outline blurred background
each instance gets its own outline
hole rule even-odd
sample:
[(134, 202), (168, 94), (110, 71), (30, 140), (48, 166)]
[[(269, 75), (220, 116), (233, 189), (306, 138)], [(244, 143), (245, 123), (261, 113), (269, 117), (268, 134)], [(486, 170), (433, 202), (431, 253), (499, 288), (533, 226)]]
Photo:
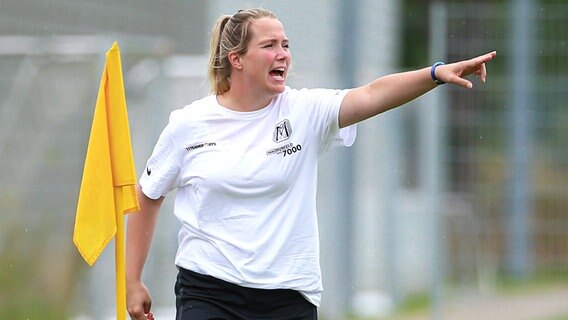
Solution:
[[(209, 32), (217, 16), (260, 5), (277, 13), (291, 41), (294, 69), (288, 84), (293, 87), (350, 88), (392, 72), (426, 67), (439, 60), (451, 62), (497, 49), (499, 57), (488, 65), (489, 79), (485, 85), (474, 79), (474, 90), (443, 86), (402, 107), (360, 124), (356, 146), (329, 154), (321, 160), (318, 198), (324, 287), (321, 319), (568, 319), (568, 29), (568, 2), (560, 0), (458, 1), (394, 0), (233, 1), (69, 0), (0, 0), (0, 221), (0, 319), (114, 319), (114, 249), (111, 243), (92, 269), (81, 259), (72, 242), (76, 205), (95, 102), (106, 52), (117, 39), (121, 52), (136, 168), (140, 174), (171, 111), (209, 93), (206, 77)], [(173, 218), (171, 196), (164, 205), (144, 276), (153, 296), (157, 319), (173, 319), (177, 221)]]

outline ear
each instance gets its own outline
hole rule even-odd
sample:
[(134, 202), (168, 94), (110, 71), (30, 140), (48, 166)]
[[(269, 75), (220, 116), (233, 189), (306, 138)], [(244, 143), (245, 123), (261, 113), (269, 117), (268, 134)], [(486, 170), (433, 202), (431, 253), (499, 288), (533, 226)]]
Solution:
[(228, 59), (233, 68), (238, 69), (238, 70), (242, 69), (242, 63), (240, 57), (240, 55), (235, 52), (229, 52), (228, 55)]

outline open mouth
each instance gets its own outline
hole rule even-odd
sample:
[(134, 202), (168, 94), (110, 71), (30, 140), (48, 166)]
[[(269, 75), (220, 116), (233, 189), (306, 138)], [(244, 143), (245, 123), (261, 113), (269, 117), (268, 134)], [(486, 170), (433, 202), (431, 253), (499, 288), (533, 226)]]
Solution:
[(270, 76), (278, 80), (284, 80), (285, 72), (285, 68), (281, 67), (282, 68), (277, 68), (273, 69), (269, 72)]

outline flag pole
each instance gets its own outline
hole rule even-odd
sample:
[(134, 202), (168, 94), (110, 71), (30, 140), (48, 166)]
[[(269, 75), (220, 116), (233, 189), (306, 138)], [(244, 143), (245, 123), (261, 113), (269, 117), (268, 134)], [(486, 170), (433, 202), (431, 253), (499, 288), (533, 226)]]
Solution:
[(122, 201), (122, 187), (115, 187), (115, 195), (121, 195), (119, 196), (115, 196), (116, 220), (115, 250), (116, 292), (116, 304), (117, 320), (126, 320), (126, 299), (125, 266), (125, 252), (124, 217), (124, 212), (121, 201)]

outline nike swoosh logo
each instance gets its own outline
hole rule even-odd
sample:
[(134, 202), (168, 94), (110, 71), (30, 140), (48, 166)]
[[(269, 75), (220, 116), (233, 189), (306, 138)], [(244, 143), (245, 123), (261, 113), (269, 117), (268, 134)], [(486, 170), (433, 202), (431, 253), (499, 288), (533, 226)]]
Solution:
[(151, 170), (148, 166), (146, 169), (146, 172), (149, 177), (150, 176), (152, 171)]

